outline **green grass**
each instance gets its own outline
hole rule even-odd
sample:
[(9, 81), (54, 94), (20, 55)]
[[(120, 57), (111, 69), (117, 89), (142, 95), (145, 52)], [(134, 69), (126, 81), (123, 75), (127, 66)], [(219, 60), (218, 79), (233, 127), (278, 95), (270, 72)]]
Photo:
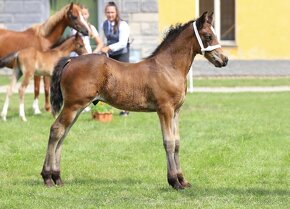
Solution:
[[(177, 192), (168, 186), (166, 178), (166, 160), (161, 138), (160, 126), (156, 114), (152, 113), (130, 113), (129, 117), (123, 118), (118, 116), (116, 110), (112, 123), (103, 124), (91, 120), (89, 113), (84, 113), (72, 128), (64, 143), (62, 159), (62, 176), (66, 186), (49, 188), (44, 187), (40, 174), (45, 154), (49, 131), (53, 118), (47, 113), (37, 116), (33, 116), (31, 111), (32, 95), (26, 95), (27, 123), (21, 122), (18, 117), (18, 100), (15, 94), (11, 101), (12, 105), (7, 122), (0, 122), (0, 208), (139, 208), (284, 208), (289, 208), (290, 202), (290, 113), (289, 109), (290, 93), (259, 93), (215, 94), (196, 93), (188, 94), (181, 115), (180, 125), (181, 131), (181, 162), (185, 176), (192, 184), (191, 188)], [(0, 94), (0, 104), (4, 103), (4, 94)]]
[(226, 87), (247, 86), (289, 86), (290, 84), (290, 78), (288, 77), (276, 77), (262, 78), (252, 77), (254, 78), (249, 77), (239, 78), (241, 77), (231, 78), (217, 78), (213, 77), (207, 78), (203, 77), (201, 78), (193, 78), (193, 85), (197, 87)]
[(4, 85), (8, 85), (10, 82), (10, 76), (2, 75), (0, 73), (0, 86)]

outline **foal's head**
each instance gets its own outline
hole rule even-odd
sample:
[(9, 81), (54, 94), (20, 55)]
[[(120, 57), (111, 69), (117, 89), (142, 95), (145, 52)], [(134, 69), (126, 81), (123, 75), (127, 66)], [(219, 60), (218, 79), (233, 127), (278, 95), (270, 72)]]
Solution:
[(85, 35), (88, 35), (89, 33), (89, 28), (88, 24), (84, 18), (82, 14), (81, 8), (78, 5), (71, 3), (68, 10), (66, 16), (67, 14), (68, 25), (73, 28)]
[(227, 56), (224, 55), (220, 45), (217, 39), (217, 37), (214, 30), (212, 26), (213, 20), (213, 13), (209, 15), (206, 11), (205, 13), (193, 23), (196, 36), (197, 39), (200, 47), (200, 53), (204, 55), (211, 63), (215, 65), (215, 67), (222, 67), (227, 65), (228, 60)]
[(76, 32), (73, 43), (74, 45), (74, 51), (79, 55), (86, 54), (88, 53), (84, 44), (82, 37), (77, 33)]

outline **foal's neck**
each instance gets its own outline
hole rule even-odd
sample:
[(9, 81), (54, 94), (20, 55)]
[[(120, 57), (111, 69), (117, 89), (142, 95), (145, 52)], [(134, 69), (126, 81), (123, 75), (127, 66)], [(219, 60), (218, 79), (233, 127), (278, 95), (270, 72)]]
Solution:
[(67, 26), (66, 13), (68, 9), (68, 7), (65, 7), (48, 18), (44, 23), (40, 25), (40, 35), (49, 41), (48, 45), (50, 44), (52, 45), (57, 42), (57, 41), (62, 35), (64, 31)]
[[(181, 32), (179, 36), (174, 40), (172, 42), (161, 54), (163, 54), (167, 57), (166, 62), (177, 71), (181, 72), (184, 76), (185, 77), (186, 77), (189, 71), (191, 65), (195, 56), (196, 56), (197, 52), (196, 42), (194, 36), (193, 29), (189, 28), (190, 26), (185, 29), (185, 30)], [(168, 60), (168, 56), (170, 57)]]
[(55, 48), (57, 50), (61, 56), (68, 56), (70, 53), (71, 52), (75, 50), (76, 50), (75, 47), (75, 38), (73, 37), (71, 37), (62, 44), (59, 46)]

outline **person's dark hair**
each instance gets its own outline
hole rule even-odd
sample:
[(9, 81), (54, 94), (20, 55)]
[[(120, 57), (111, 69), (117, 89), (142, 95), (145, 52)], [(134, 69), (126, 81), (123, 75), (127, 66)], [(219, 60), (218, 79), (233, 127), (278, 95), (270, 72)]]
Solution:
[(110, 1), (106, 4), (105, 8), (105, 12), (106, 14), (107, 7), (111, 6), (115, 7), (116, 12), (116, 16), (114, 28), (114, 32), (115, 34), (118, 29), (120, 22), (120, 13), (118, 8), (115, 2), (111, 1)]

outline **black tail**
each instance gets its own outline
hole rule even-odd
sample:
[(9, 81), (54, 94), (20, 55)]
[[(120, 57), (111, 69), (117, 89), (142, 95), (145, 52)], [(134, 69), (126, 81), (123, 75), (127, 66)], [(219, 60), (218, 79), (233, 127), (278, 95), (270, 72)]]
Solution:
[(13, 66), (13, 62), (15, 62), (18, 54), (17, 52), (13, 52), (11, 53), (6, 56), (2, 58), (0, 58), (0, 68), (11, 66)]
[(54, 69), (51, 81), (51, 88), (50, 86), (51, 94), (50, 98), (52, 109), (52, 114), (55, 116), (60, 110), (62, 106), (63, 102), (63, 97), (62, 95), (60, 83), (63, 71), (65, 66), (70, 62), (70, 58), (68, 57), (64, 57), (60, 59)]

